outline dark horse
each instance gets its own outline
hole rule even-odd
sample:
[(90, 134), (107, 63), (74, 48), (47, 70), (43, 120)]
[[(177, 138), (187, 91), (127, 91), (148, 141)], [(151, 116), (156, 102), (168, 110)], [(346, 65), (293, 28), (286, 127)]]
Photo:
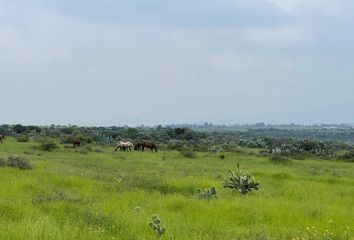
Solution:
[(77, 139), (73, 141), (73, 148), (78, 147), (80, 147), (81, 143), (82, 142), (78, 139)]
[(146, 141), (142, 141), (144, 142), (140, 142), (136, 144), (134, 148), (136, 150), (140, 150), (140, 148), (143, 152), (145, 148), (149, 148), (151, 153), (152, 152), (155, 150), (156, 153), (157, 151), (157, 147), (155, 143)]
[(4, 143), (3, 142), (4, 139), (5, 141), (6, 137), (4, 134), (0, 134), (0, 143)]

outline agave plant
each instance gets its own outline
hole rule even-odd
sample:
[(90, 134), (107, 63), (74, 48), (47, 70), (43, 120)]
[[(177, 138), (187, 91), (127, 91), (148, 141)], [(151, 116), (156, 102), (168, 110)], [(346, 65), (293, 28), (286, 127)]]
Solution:
[(229, 175), (228, 179), (223, 183), (223, 187), (233, 189), (237, 191), (242, 195), (246, 194), (252, 191), (253, 190), (258, 190), (260, 187), (260, 183), (255, 180), (255, 179), (250, 173), (241, 171), (239, 167), (239, 164), (237, 164), (237, 170), (238, 171), (234, 172), (231, 170), (228, 171)]

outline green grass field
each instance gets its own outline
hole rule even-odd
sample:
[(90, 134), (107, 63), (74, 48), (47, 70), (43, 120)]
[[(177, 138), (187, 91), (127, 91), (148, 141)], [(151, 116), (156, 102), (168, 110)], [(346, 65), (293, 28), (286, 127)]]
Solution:
[[(34, 168), (30, 170), (22, 170), (6, 167), (0, 167), (0, 239), (62, 239), (125, 239), (156, 239), (156, 235), (148, 225), (152, 214), (158, 214), (167, 230), (162, 239), (285, 239), (353, 239), (354, 219), (354, 164), (337, 161), (311, 160), (293, 160), (291, 164), (274, 164), (267, 158), (245, 153), (239, 154), (227, 153), (225, 159), (221, 160), (218, 154), (198, 153), (196, 159), (183, 158), (179, 152), (114, 152), (113, 147), (91, 145), (92, 151), (87, 152), (64, 147), (50, 152), (40, 151), (33, 147), (39, 143), (20, 143), (9, 137), (4, 144), (0, 144), (0, 158), (15, 155), (23, 156), (30, 161)], [(262, 186), (260, 190), (242, 197), (237, 193), (222, 188), (221, 183), (227, 176), (227, 169), (235, 170), (237, 162), (245, 170), (253, 173)], [(219, 198), (215, 200), (199, 200), (196, 192), (197, 188), (205, 188), (215, 186), (218, 191)]]

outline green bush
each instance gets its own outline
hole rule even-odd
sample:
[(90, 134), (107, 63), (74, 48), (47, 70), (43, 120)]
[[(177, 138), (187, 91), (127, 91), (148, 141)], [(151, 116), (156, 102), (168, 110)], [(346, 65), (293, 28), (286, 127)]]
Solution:
[(89, 152), (93, 152), (93, 149), (89, 146), (85, 146), (85, 147), (80, 149), (78, 152), (82, 154), (88, 154)]
[(79, 139), (81, 142), (81, 144), (89, 144), (93, 143), (92, 137), (91, 139), (89, 136), (83, 134), (79, 134), (75, 136), (74, 139)]
[(30, 163), (25, 158), (18, 156), (11, 156), (7, 158), (6, 165), (13, 168), (17, 168), (23, 170), (28, 169), (32, 169), (32, 167)]
[(61, 138), (60, 143), (65, 144), (72, 144), (74, 142), (75, 138), (74, 136), (65, 136)]
[(60, 147), (55, 143), (53, 142), (42, 142), (40, 145), (40, 149), (43, 151), (51, 151), (58, 148)]
[(7, 165), (7, 161), (6, 158), (0, 158), (0, 167), (6, 166)]
[(186, 158), (196, 158), (196, 156), (195, 152), (194, 152), (190, 150), (183, 150), (185, 151), (181, 151), (181, 155)]
[(340, 157), (342, 159), (349, 162), (354, 162), (354, 150), (352, 150), (346, 153)]
[(93, 152), (98, 153), (104, 153), (104, 150), (97, 148), (93, 150), (95, 151)]
[(29, 141), (29, 137), (26, 135), (20, 135), (16, 137), (16, 140), (19, 142), (28, 142)]
[(269, 160), (274, 163), (291, 163), (291, 160), (289, 158), (276, 154), (269, 156)]
[(15, 124), (17, 125), (14, 125), (12, 130), (16, 133), (17, 133), (19, 134), (27, 131), (27, 127), (24, 126), (20, 124)]
[(188, 148), (187, 143), (183, 141), (169, 141), (167, 144), (166, 148), (169, 150), (174, 150), (181, 151), (187, 148)]

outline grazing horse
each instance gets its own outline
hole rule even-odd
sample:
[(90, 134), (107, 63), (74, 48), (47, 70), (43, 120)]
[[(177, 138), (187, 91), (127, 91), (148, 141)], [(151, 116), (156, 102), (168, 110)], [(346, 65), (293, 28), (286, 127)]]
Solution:
[(4, 134), (0, 134), (0, 143), (4, 143), (3, 142), (4, 139), (5, 141), (6, 137)]
[(144, 148), (149, 148), (151, 153), (152, 152), (155, 150), (156, 153), (157, 151), (157, 147), (155, 143), (146, 141), (142, 141), (144, 142), (137, 143), (134, 148), (136, 150), (142, 149), (140, 150), (144, 151)]
[(77, 139), (73, 141), (73, 148), (78, 147), (82, 146), (81, 145), (81, 141), (78, 139)]
[(116, 145), (115, 151), (117, 151), (119, 147), (119, 149), (125, 151), (127, 149), (129, 149), (129, 151), (132, 151), (133, 146), (134, 147), (132, 143), (130, 142), (128, 142), (118, 141)]

